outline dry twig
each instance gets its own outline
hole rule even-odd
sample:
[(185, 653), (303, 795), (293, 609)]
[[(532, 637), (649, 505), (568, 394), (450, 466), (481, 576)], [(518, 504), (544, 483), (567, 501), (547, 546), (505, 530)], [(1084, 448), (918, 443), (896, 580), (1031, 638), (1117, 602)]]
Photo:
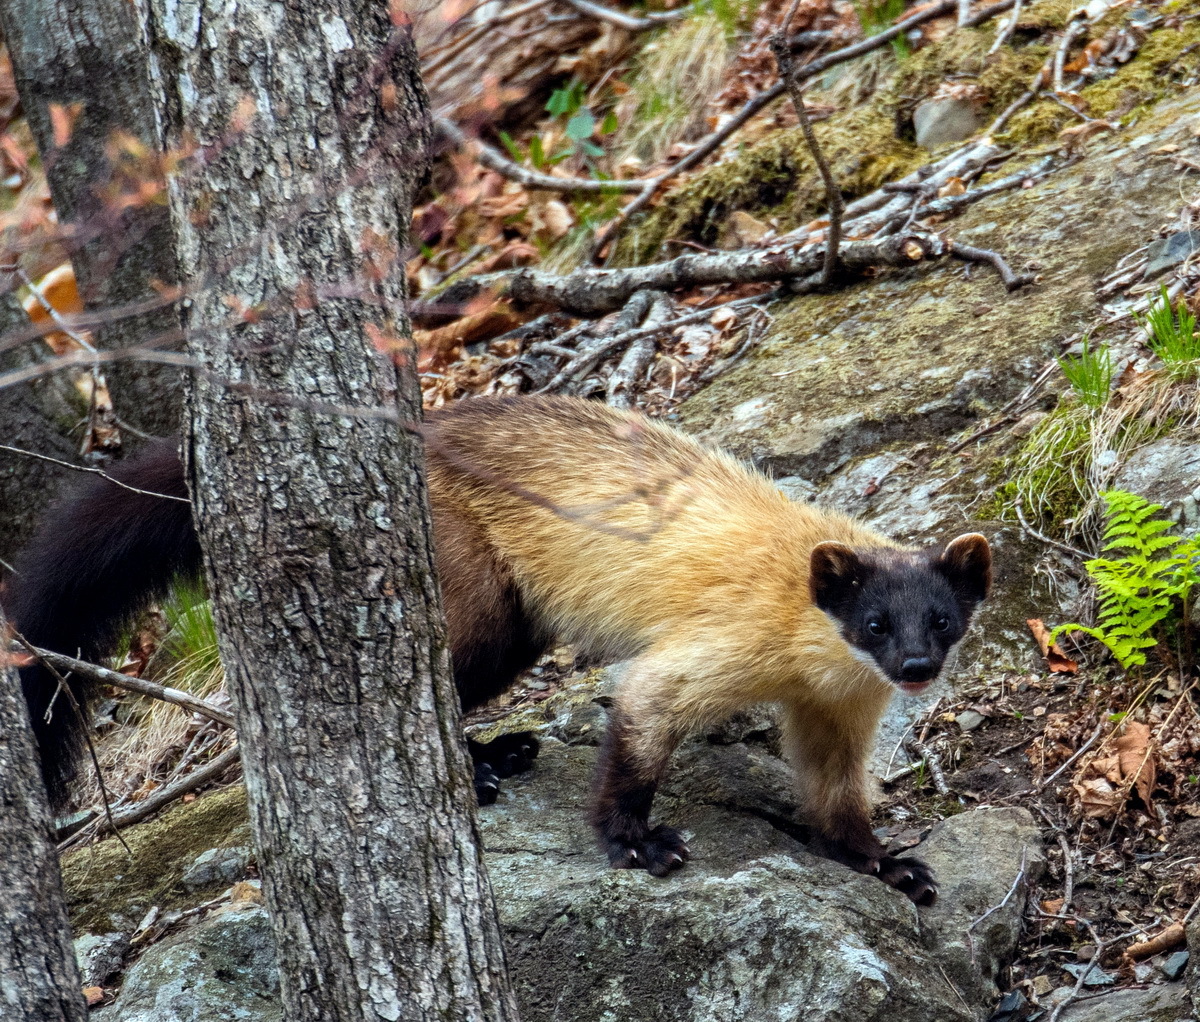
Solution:
[(110, 685), (176, 705), (210, 719), (227, 727), (235, 728), (233, 714), (181, 690), (161, 685), (145, 679), (137, 678), (71, 657), (22, 642), (22, 646), (56, 673), (60, 671), (76, 675), (92, 682)]

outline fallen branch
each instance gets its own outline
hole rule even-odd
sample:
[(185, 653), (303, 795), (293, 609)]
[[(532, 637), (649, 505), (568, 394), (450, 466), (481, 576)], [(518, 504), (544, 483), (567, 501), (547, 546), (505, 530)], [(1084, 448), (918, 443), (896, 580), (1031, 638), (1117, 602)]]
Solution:
[(825, 190), (829, 222), (827, 233), (826, 252), (820, 283), (827, 288), (831, 284), (837, 265), (845, 205), (829, 164), (817, 140), (804, 102), (803, 89), (794, 64), (786, 33), (797, 5), (795, 1), (781, 29), (770, 38), (769, 44), (776, 61), (780, 78), (788, 90), (807, 145), (821, 176)]
[[(580, 269), (564, 276), (529, 267), (486, 275), (447, 290), (445, 301), (468, 301), (486, 289), (493, 289), (499, 296), (525, 306), (548, 304), (575, 315), (593, 316), (619, 310), (635, 292), (645, 289), (668, 290), (716, 284), (770, 282), (805, 276), (822, 268), (825, 256), (822, 246), (798, 246), (793, 243), (711, 254), (686, 253), (666, 262), (620, 269)], [(908, 266), (947, 254), (944, 242), (930, 231), (910, 231), (883, 238), (847, 242), (840, 248), (841, 262), (848, 270), (879, 266)]]
[(71, 657), (67, 655), (29, 645), (23, 647), (55, 671), (75, 675), (89, 681), (120, 688), (176, 705), (231, 728), (235, 727), (233, 716), (227, 711), (195, 697), (186, 692), (143, 679), (137, 678)]
[(1103, 729), (1103, 724), (1099, 724), (1091, 736), (1078, 750), (1050, 775), (1034, 787), (1033, 793), (1037, 794), (1041, 792), (1052, 783), (1090, 748), (1100, 736)]
[(1012, 292), (1036, 281), (1036, 274), (1015, 274), (1000, 254), (995, 251), (968, 246), (958, 242), (950, 241), (948, 245), (949, 254), (961, 260), (975, 262), (984, 262), (994, 267), (1000, 276), (1007, 290)]
[(1085, 969), (1080, 972), (1074, 986), (1065, 998), (1055, 1006), (1046, 1022), (1057, 1022), (1065, 1010), (1077, 997), (1092, 969), (1098, 967), (1100, 956), (1110, 946), (1137, 933), (1138, 929), (1131, 930), (1105, 941), (1099, 940), (1098, 935), (1090, 922), (1086, 920), (1080, 919), (1081, 923), (1086, 927), (1095, 945), (1095, 950)]
[(939, 759), (935, 753), (919, 739), (914, 739), (908, 743), (910, 750), (925, 762), (936, 791), (943, 796), (949, 796), (951, 792), (945, 778)]
[(1130, 962), (1138, 962), (1166, 951), (1172, 951), (1184, 946), (1186, 942), (1185, 925), (1179, 921), (1168, 926), (1156, 936), (1144, 941), (1131, 945), (1124, 953), (1124, 957)]
[(607, 194), (644, 191), (654, 181), (637, 179), (602, 181), (589, 179), (558, 177), (520, 166), (480, 139), (470, 139), (451, 121), (445, 118), (437, 118), (434, 122), (435, 132), (453, 149), (472, 148), (475, 156), (481, 164), (508, 179), (531, 189), (580, 194)]
[(604, 21), (631, 32), (639, 32), (649, 30), (682, 18), (691, 13), (691, 6), (686, 6), (676, 10), (663, 12), (650, 12), (642, 17), (637, 17), (588, 0), (560, 0), (580, 13)]
[(59, 849), (63, 850), (84, 841), (99, 838), (116, 829), (125, 828), (146, 818), (185, 795), (219, 778), (240, 761), (240, 748), (235, 745), (218, 756), (207, 764), (194, 770), (178, 780), (157, 790), (127, 809), (96, 820), (60, 844)]
[(546, 384), (534, 393), (547, 393), (556, 391), (569, 381), (589, 371), (608, 354), (643, 338), (657, 335), (689, 324), (709, 320), (717, 308), (737, 308), (764, 300), (764, 296), (758, 295), (732, 301), (720, 306), (703, 309), (662, 322), (619, 333), (579, 354), (569, 362)]

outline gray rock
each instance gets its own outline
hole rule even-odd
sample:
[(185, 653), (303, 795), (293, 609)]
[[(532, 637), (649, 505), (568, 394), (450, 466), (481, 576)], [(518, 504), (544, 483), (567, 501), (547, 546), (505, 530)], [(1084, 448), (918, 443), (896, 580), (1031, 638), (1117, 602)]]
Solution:
[(223, 848), (212, 848), (198, 855), (181, 876), (181, 883), (191, 891), (219, 882), (230, 884), (243, 878), (248, 863), (252, 857), (251, 848), (244, 846)]
[(1060, 1022), (1195, 1022), (1195, 1016), (1188, 1002), (1187, 991), (1181, 984), (1165, 984), (1144, 989), (1118, 989), (1095, 999), (1069, 1005), (1060, 1017)]
[(956, 716), (955, 720), (962, 731), (968, 732), (977, 728), (983, 724), (987, 718), (976, 711), (968, 709), (963, 711)]
[(281, 1019), (274, 942), (266, 912), (260, 906), (242, 906), (219, 912), (192, 928), (149, 949), (129, 971), (116, 1003), (94, 1014), (98, 1022), (217, 1022), (277, 1022)]
[(1196, 1010), (1200, 1014), (1200, 925), (1194, 917), (1187, 926), (1186, 934), (1189, 953), (1189, 961), (1185, 971), (1185, 976), (1191, 999)]
[(120, 969), (130, 945), (129, 935), (125, 933), (107, 933), (105, 934), (85, 934), (75, 939), (74, 946), (75, 954), (84, 986), (100, 986)]
[(1186, 435), (1176, 435), (1152, 443), (1132, 454), (1118, 472), (1115, 482), (1116, 487), (1132, 492), (1165, 506), (1169, 514), (1189, 533), (1200, 528), (1200, 517), (1197, 513), (1197, 503), (1200, 497), (1200, 438)]
[(1062, 966), (1064, 970), (1072, 975), (1077, 981), (1083, 975), (1083, 987), (1098, 987), (1114, 985), (1116, 981), (1115, 975), (1102, 969), (1099, 965), (1091, 966), (1085, 962), (1078, 963), (1067, 963)]
[(825, 1018), (846, 1022), (971, 1019), (995, 995), (995, 972), (1015, 943), (1025, 885), (973, 935), (973, 958), (964, 933), (969, 922), (1003, 900), (1018, 871), (1024, 846), (1029, 881), (1042, 864), (1032, 820), (1021, 810), (964, 813), (941, 824), (919, 850), (938, 870), (945, 894), (937, 907), (919, 912), (903, 896), (868, 878), (809, 854), (797, 839), (788, 768), (763, 747), (693, 742), (683, 749), (656, 806), (659, 818), (685, 827), (694, 857), (685, 870), (661, 881), (639, 871), (611, 871), (595, 847), (582, 814), (596, 751), (549, 740), (532, 775), (510, 781), (498, 804), (482, 814), (490, 871), (508, 941), (508, 960), (527, 1022), (623, 1022)]
[(950, 97), (927, 99), (914, 109), (913, 120), (917, 144), (930, 149), (945, 144), (969, 138), (983, 126), (973, 103), (968, 100)]
[(1167, 237), (1150, 242), (1147, 252), (1147, 263), (1143, 276), (1144, 281), (1152, 279), (1181, 263), (1200, 248), (1200, 231), (1190, 230), (1177, 232)]
[(1190, 956), (1189, 951), (1178, 951), (1168, 956), (1161, 964), (1161, 969), (1165, 977), (1170, 981), (1178, 980), (1183, 974), (1189, 962)]

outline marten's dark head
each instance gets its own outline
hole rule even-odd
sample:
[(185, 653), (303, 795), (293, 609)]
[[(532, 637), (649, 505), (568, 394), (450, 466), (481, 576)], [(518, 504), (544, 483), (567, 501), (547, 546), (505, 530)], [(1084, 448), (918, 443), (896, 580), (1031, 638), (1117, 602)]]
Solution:
[(963, 637), (975, 609), (987, 595), (991, 584), (991, 554), (986, 538), (978, 534), (966, 534), (951, 541), (944, 550), (914, 551), (875, 549), (859, 552), (840, 542), (823, 542), (812, 550), (810, 584), (813, 603), (835, 620), (844, 639), (857, 654), (866, 654), (882, 673), (905, 692), (918, 693), (939, 675), (950, 649)]

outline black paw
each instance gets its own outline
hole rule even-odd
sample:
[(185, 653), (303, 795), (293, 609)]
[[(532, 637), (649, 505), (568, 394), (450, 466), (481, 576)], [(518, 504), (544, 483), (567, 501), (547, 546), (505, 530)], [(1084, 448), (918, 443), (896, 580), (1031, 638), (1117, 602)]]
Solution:
[(495, 803), (498, 796), (500, 778), (496, 775), (490, 763), (485, 762), (475, 762), (474, 785), (479, 806), (486, 806)]
[(492, 741), (485, 744), (469, 740), (468, 745), (470, 753), (477, 766), (484, 764), (489, 764), (493, 772), (502, 779), (529, 770), (538, 755), (539, 747), (538, 741), (530, 731), (508, 734), (502, 734)]
[(936, 902), (938, 891), (933, 872), (922, 860), (909, 857), (901, 858), (885, 856), (879, 860), (877, 876), (885, 883), (902, 892), (917, 905), (932, 906)]
[(610, 863), (614, 868), (645, 869), (655, 876), (662, 877), (682, 867), (690, 857), (690, 852), (681, 834), (675, 829), (662, 825), (650, 829), (642, 838), (604, 838), (604, 844)]

